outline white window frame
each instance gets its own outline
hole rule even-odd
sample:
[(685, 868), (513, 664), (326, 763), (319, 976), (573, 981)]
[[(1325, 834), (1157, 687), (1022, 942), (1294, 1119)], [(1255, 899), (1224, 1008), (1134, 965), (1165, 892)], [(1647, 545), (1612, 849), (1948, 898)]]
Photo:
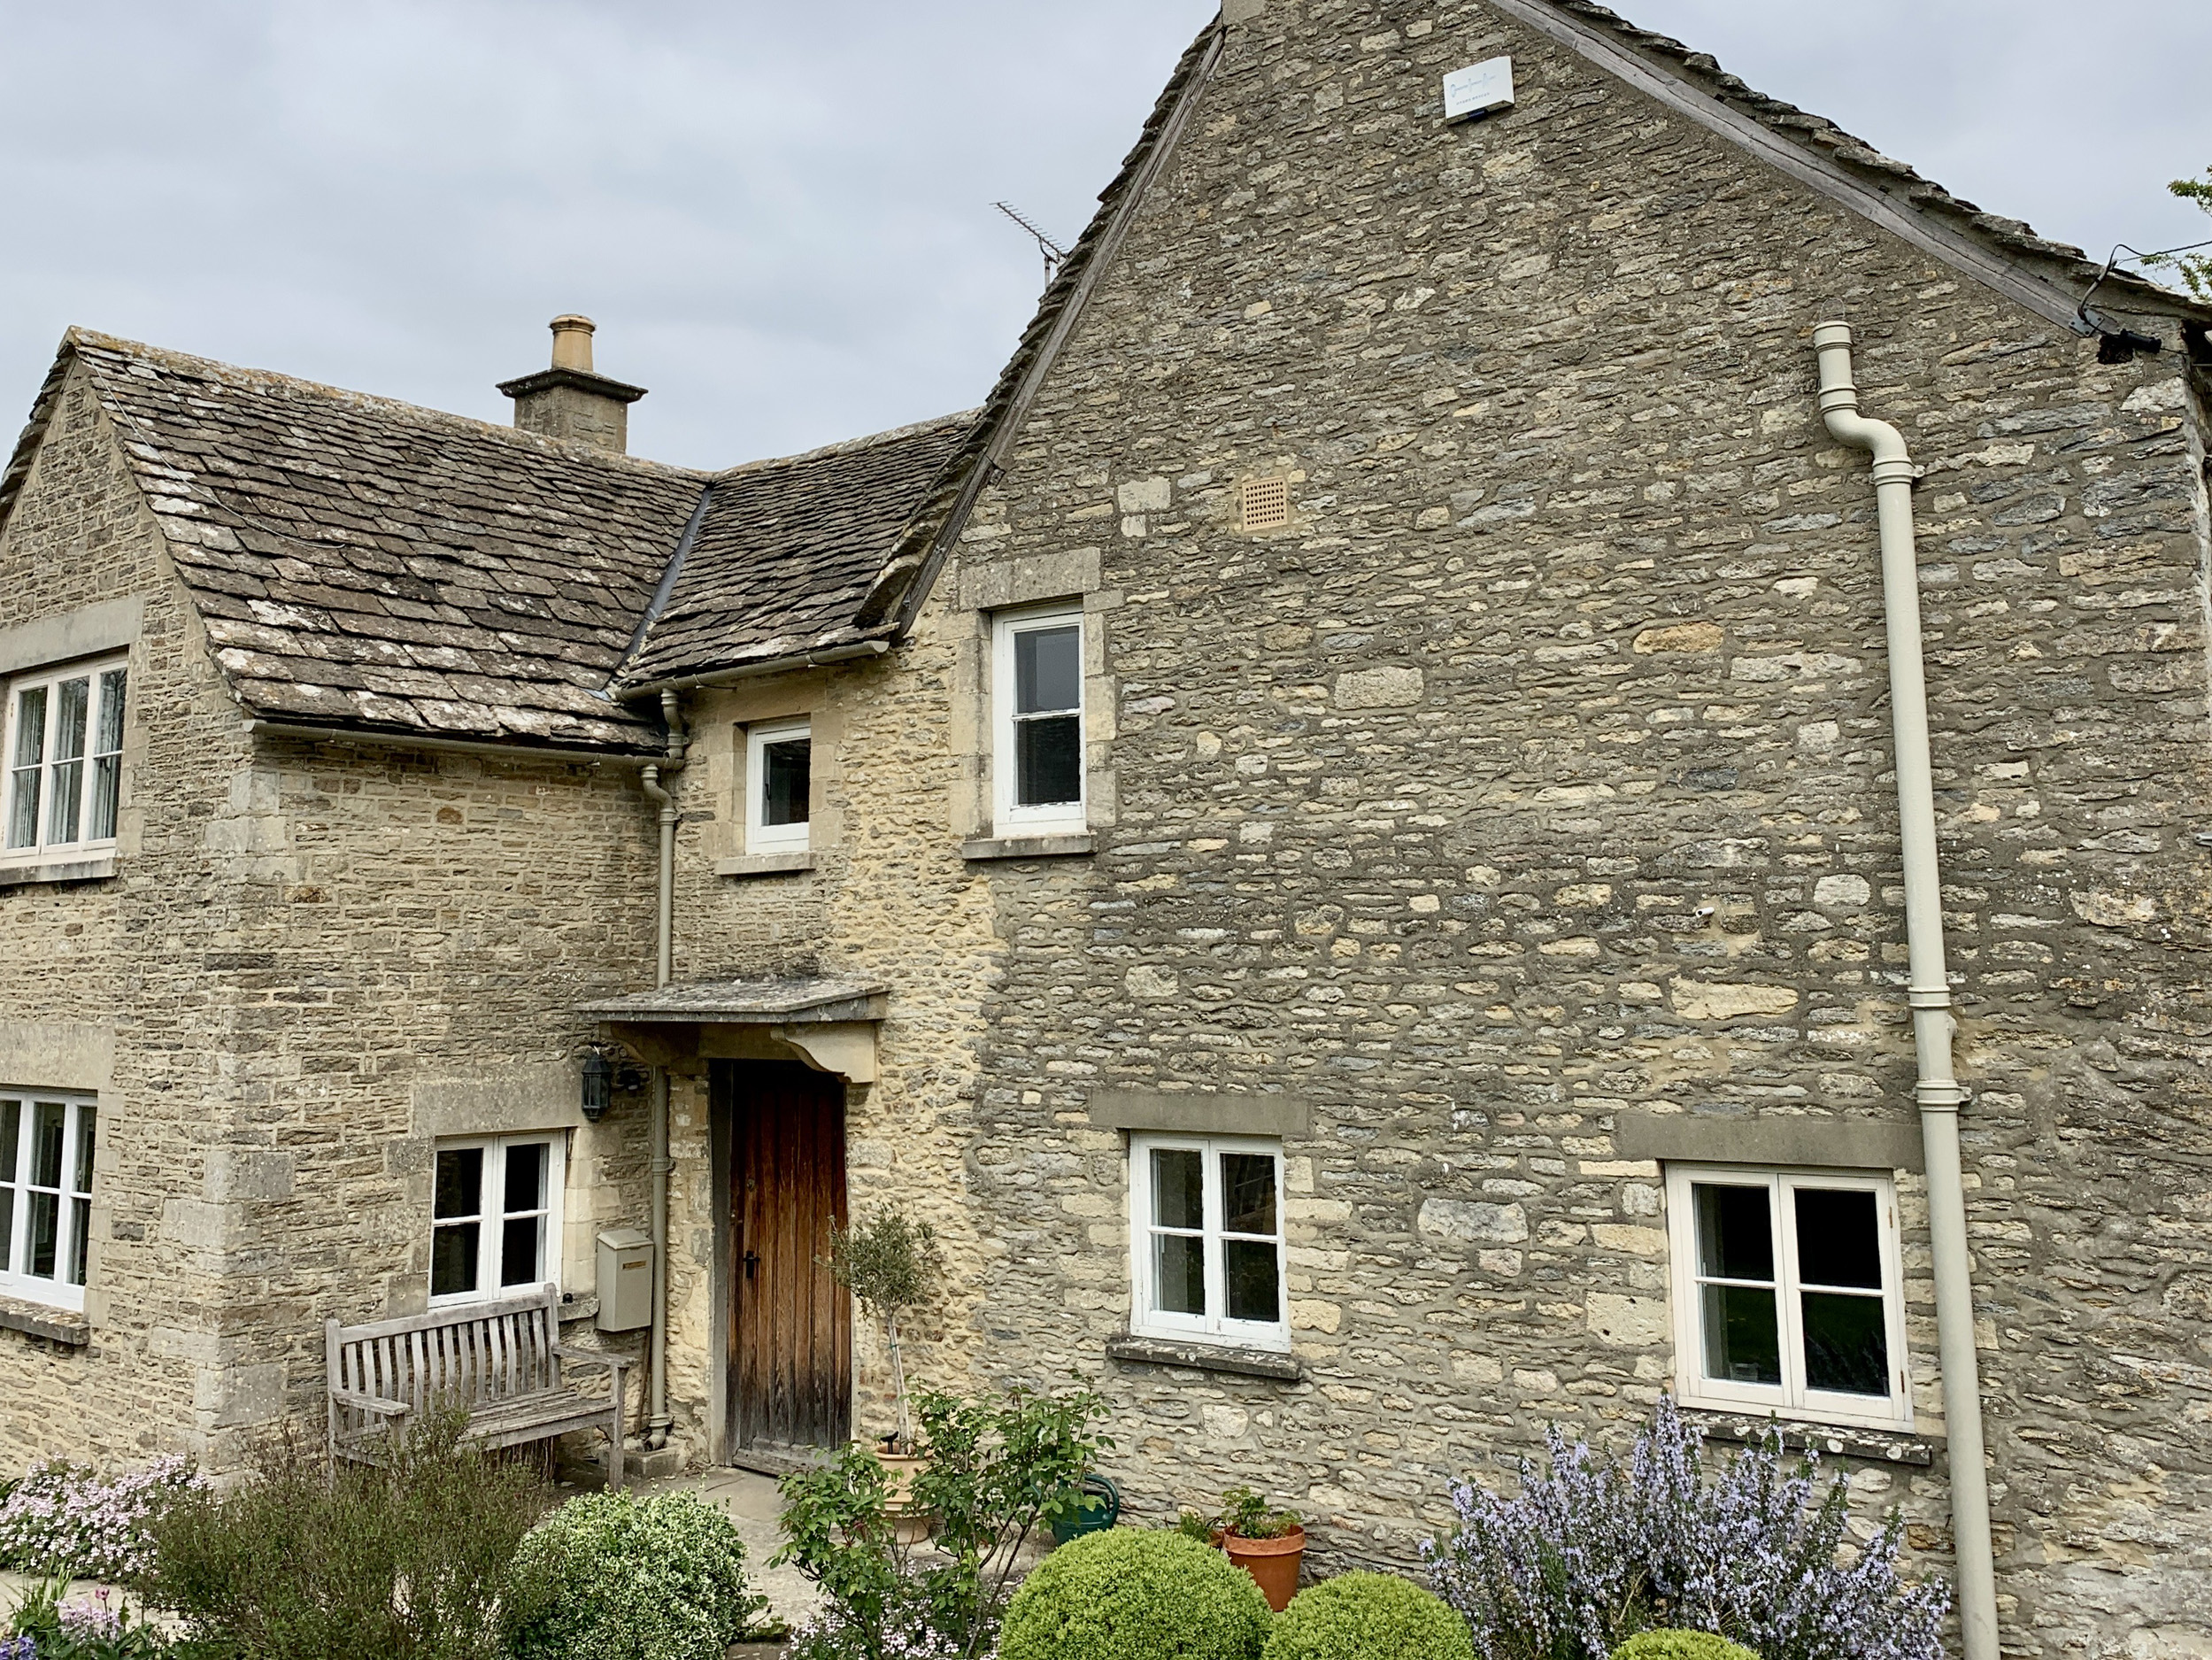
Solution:
[[(472, 1291), (429, 1295), (428, 1306), (434, 1309), (490, 1301), (549, 1284), (558, 1286), (562, 1280), (563, 1216), (567, 1147), (565, 1132), (552, 1131), (489, 1137), (440, 1139), (434, 1146), (430, 1226), (434, 1257), (425, 1278), (435, 1286), (435, 1237), (438, 1228), (456, 1219), (435, 1216), (436, 1154), (480, 1148), (485, 1154), (479, 1200), (477, 1283)], [(499, 1282), (499, 1256), (506, 1218), (542, 1213), (533, 1211), (482, 1210), (486, 1194), (503, 1208), (507, 1150), (527, 1145), (547, 1147), (542, 1272), (530, 1281), (502, 1286)]]
[[(122, 759), (130, 699), (127, 654), (116, 654), (16, 675), (4, 681), (4, 716), (0, 721), (0, 867), (46, 863), (63, 854), (79, 858), (112, 853), (117, 836), (89, 837), (99, 761), (112, 759), (117, 778), (117, 818), (119, 825), (122, 803)], [(81, 767), (77, 784), (77, 838), (67, 840), (51, 839), (55, 776), (58, 767), (72, 763), (54, 756), (62, 684), (78, 679), (89, 680), (84, 753), (73, 760)], [(5, 845), (13, 829), (19, 778), (17, 766), (22, 694), (42, 689), (47, 691), (40, 761), (35, 768), (39, 790), (34, 841), (19, 847)], [(123, 673), (123, 716), (117, 723), (117, 748), (98, 749), (103, 676)]]
[[(991, 723), (993, 737), (994, 823), (999, 834), (1082, 833), (1087, 830), (1089, 791), (1087, 687), (1088, 624), (1081, 606), (1060, 605), (999, 614), (993, 618)], [(1078, 760), (1078, 799), (1073, 802), (1023, 806), (1016, 800), (1017, 778), (1015, 639), (1021, 633), (1073, 626), (1077, 631), (1078, 675), (1076, 707)]]
[[(0, 1293), (50, 1307), (81, 1312), (84, 1306), (84, 1286), (67, 1280), (79, 1250), (86, 1251), (89, 1279), (89, 1238), (90, 1201), (96, 1165), (97, 1097), (72, 1091), (0, 1089), (0, 1101), (18, 1103), (19, 1110), (16, 1145), (0, 1147), (0, 1185), (12, 1191), (10, 1225), (0, 1243)], [(59, 1187), (33, 1189), (30, 1147), (35, 1108), (38, 1104), (60, 1104), (66, 1108)], [(31, 1195), (36, 1191), (55, 1193), (58, 1203), (55, 1278), (48, 1279), (29, 1275)], [(76, 1185), (83, 1113), (95, 1113), (95, 1147), (88, 1150), (81, 1191)], [(85, 1216), (79, 1217), (79, 1201), (83, 1202)]]
[[(746, 852), (752, 854), (803, 853), (811, 850), (811, 719), (801, 719), (757, 723), (746, 729)], [(806, 738), (810, 746), (810, 797), (807, 820), (795, 824), (772, 825), (766, 822), (767, 782), (766, 748), (771, 744), (787, 742), (794, 738)]]
[[(1179, 1341), (1287, 1352), (1291, 1348), (1283, 1151), (1281, 1140), (1265, 1138), (1192, 1136), (1141, 1131), (1131, 1136), (1129, 1147), (1129, 1220), (1133, 1293), (1131, 1333)], [(1227, 1316), (1224, 1239), (1259, 1239), (1261, 1236), (1225, 1233), (1221, 1160), (1223, 1154), (1263, 1154), (1272, 1159), (1276, 1188), (1276, 1246), (1279, 1312), (1275, 1322), (1233, 1321)], [(1195, 1151), (1202, 1154), (1204, 1277), (1207, 1315), (1197, 1316), (1157, 1309), (1152, 1239), (1154, 1233), (1151, 1154), (1157, 1150)]]
[[(1676, 1366), (1676, 1395), (1683, 1405), (1715, 1410), (1777, 1415), (1787, 1418), (1854, 1427), (1909, 1429), (1913, 1422), (1910, 1370), (1906, 1342), (1900, 1245), (1894, 1184), (1886, 1174), (1805, 1169), (1669, 1163), (1665, 1167)], [(1888, 1399), (1811, 1389), (1807, 1381), (1793, 1193), (1807, 1188), (1871, 1193), (1875, 1196), (1890, 1387)], [(1698, 1184), (1761, 1188), (1768, 1192), (1783, 1378), (1778, 1386), (1705, 1377), (1702, 1282), (1692, 1187)]]

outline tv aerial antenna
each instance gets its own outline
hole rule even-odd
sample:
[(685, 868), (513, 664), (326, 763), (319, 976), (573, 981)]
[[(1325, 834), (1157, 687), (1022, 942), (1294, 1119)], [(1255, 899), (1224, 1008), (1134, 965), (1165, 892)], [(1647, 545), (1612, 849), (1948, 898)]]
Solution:
[(994, 203), (996, 209), (1032, 236), (1037, 244), (1044, 261), (1044, 270), (1048, 283), (1068, 256), (1067, 251), (1006, 201)]

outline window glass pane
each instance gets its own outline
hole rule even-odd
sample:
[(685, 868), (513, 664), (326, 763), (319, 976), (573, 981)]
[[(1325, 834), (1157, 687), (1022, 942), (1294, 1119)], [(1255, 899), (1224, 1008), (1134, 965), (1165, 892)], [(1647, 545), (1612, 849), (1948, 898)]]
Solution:
[(1276, 1323), (1282, 1317), (1276, 1246), (1271, 1243), (1232, 1239), (1223, 1242), (1228, 1316), (1235, 1320)]
[(1871, 1192), (1798, 1187), (1793, 1193), (1800, 1281), (1807, 1285), (1882, 1289), (1882, 1274), (1877, 1195)]
[(504, 1209), (510, 1213), (542, 1209), (545, 1206), (544, 1180), (549, 1152), (545, 1143), (526, 1143), (510, 1146), (506, 1150)]
[(811, 779), (811, 738), (799, 737), (767, 743), (762, 746), (762, 786), (761, 821), (764, 825), (775, 826), (805, 823), (809, 821)]
[(80, 838), (85, 766), (83, 760), (88, 735), (91, 681), (88, 678), (74, 678), (58, 683), (52, 747), (53, 761), (49, 788), (48, 843), (73, 843)]
[(482, 1185), (484, 1150), (481, 1148), (441, 1149), (436, 1155), (434, 1203), (435, 1217), (472, 1216), (480, 1213)]
[(1693, 1189), (1701, 1274), (1710, 1278), (1772, 1282), (1775, 1277), (1769, 1189), (1698, 1184)]
[(1779, 1386), (1781, 1372), (1776, 1299), (1772, 1290), (1709, 1285), (1702, 1288), (1706, 1376), (1720, 1381)]
[(92, 793), (86, 837), (89, 840), (106, 840), (115, 837), (119, 800), (119, 756), (110, 755), (93, 761)]
[(35, 768), (14, 772), (12, 781), (7, 845), (11, 848), (30, 847), (37, 845), (37, 828), (42, 772)]
[(36, 846), (43, 775), (39, 767), (44, 755), (48, 690), (40, 686), (21, 691), (16, 700), (16, 733), (11, 791), (7, 845), (14, 848)]
[(22, 1123), (21, 1102), (0, 1100), (0, 1271), (17, 1271), (12, 1258), (17, 1194), (12, 1185), (16, 1177)]
[(58, 1189), (62, 1177), (66, 1107), (60, 1102), (38, 1102), (34, 1108), (35, 1119), (29, 1180), (33, 1185)]
[(100, 706), (94, 749), (96, 753), (107, 754), (121, 750), (127, 672), (118, 669), (104, 672), (100, 677)]
[(89, 1200), (83, 1198), (71, 1200), (72, 1221), (70, 1259), (66, 1283), (78, 1286), (85, 1286), (89, 1255)]
[(1267, 1154), (1226, 1154), (1222, 1158), (1225, 1232), (1270, 1235), (1276, 1233), (1276, 1160)]
[(55, 764), (51, 769), (47, 841), (50, 844), (74, 843), (79, 838), (85, 763), (81, 760)]
[(1813, 1389), (1881, 1397), (1890, 1394), (1884, 1306), (1881, 1298), (1806, 1292), (1801, 1296), (1807, 1386)]
[(43, 760), (48, 691), (46, 687), (28, 688), (19, 693), (17, 703), (17, 725), (14, 765), (19, 768), (35, 767)]
[(75, 678), (61, 682), (57, 689), (58, 698), (52, 753), (56, 761), (84, 757), (89, 722), (91, 681), (88, 678)]
[(1016, 714), (1075, 710), (1080, 707), (1081, 658), (1079, 626), (1071, 625), (1021, 630), (1014, 635), (1016, 689)]
[(1151, 1153), (1153, 1223), (1156, 1226), (1197, 1230), (1203, 1226), (1202, 1154), (1194, 1150), (1155, 1149)]
[(96, 1108), (92, 1103), (80, 1105), (76, 1154), (73, 1180), (73, 1189), (77, 1193), (89, 1194), (91, 1189), (96, 1123)]
[(475, 1291), (478, 1275), (479, 1224), (472, 1222), (434, 1229), (431, 1285), (433, 1296), (452, 1295)]
[(34, 1192), (29, 1195), (28, 1237), (27, 1243), (28, 1260), (27, 1272), (33, 1278), (50, 1279), (55, 1277), (58, 1254), (60, 1198), (57, 1193)]
[(1197, 1237), (1175, 1234), (1153, 1235), (1154, 1262), (1153, 1283), (1157, 1308), (1162, 1311), (1203, 1316), (1206, 1311), (1202, 1239)]
[(543, 1219), (541, 1216), (508, 1218), (504, 1224), (501, 1247), (501, 1285), (514, 1286), (537, 1283), (542, 1280), (540, 1243), (543, 1236)]
[(1016, 773), (1016, 805), (1024, 807), (1071, 804), (1082, 799), (1081, 723), (1078, 715), (1058, 715), (1018, 721), (1015, 727)]

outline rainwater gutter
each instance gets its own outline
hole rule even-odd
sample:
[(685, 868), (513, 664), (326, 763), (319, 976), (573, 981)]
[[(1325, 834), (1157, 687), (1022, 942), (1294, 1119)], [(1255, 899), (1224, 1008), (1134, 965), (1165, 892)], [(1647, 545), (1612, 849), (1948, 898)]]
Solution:
[(1904, 439), (1895, 427), (1861, 416), (1847, 324), (1830, 321), (1814, 331), (1820, 367), (1820, 405), (1829, 433), (1844, 444), (1870, 452), (1877, 501), (1908, 939), (1908, 990), (1918, 1067), (1916, 1091), (1924, 1149), (1948, 1459), (1957, 1598), (1966, 1660), (2000, 1660), (1988, 1487), (1958, 1118), (1967, 1095), (1954, 1077), (1953, 1048), (1954, 1031), (1943, 930), (1912, 492), (1916, 472)]
[[(649, 1409), (645, 1441), (649, 1450), (666, 1447), (673, 1422), (667, 1405), (668, 1246), (669, 1185), (674, 1166), (671, 1153), (670, 1111), (671, 1078), (666, 1063), (652, 1068), (651, 1088), (651, 1224), (652, 1270)], [(688, 739), (677, 692), (664, 690), (659, 698), (668, 735), (666, 758), (641, 768), (642, 791), (659, 810), (657, 909), (656, 985), (665, 989), (673, 980), (674, 861), (675, 833), (681, 817), (662, 777), (684, 767)]]

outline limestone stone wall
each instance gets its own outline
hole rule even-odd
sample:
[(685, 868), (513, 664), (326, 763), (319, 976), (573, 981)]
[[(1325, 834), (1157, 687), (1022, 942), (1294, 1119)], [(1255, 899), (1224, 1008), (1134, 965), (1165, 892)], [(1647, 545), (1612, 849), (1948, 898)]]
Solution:
[(77, 1349), (0, 1330), (0, 1459), (15, 1467), (55, 1453), (113, 1465), (176, 1449), (229, 1469), (268, 1425), (286, 1416), (314, 1433), (322, 1420), (322, 1322), (418, 1311), (428, 1298), (431, 1152), (438, 1137), (544, 1129), (570, 1133), (564, 1281), (588, 1296), (597, 1227), (646, 1221), (644, 1101), (633, 1093), (597, 1130), (580, 1123), (577, 1059), (595, 1028), (574, 1012), (580, 1002), (651, 984), (654, 819), (629, 767), (249, 739), (160, 552), (160, 537), (88, 389), (73, 378), (0, 550), (0, 629), (138, 594), (118, 876), (104, 883), (0, 890), (12, 947), (0, 965), (0, 1055), (35, 1071), (68, 1036), (104, 1066), (88, 1307), (91, 1341)]
[(117, 874), (105, 881), (0, 888), (0, 1082), (96, 1092), (99, 1107), (84, 1345), (0, 1330), (0, 1471), (60, 1455), (121, 1465), (162, 1452), (197, 1450), (242, 1408), (240, 1385), (222, 1370), (233, 1351), (218, 1310), (224, 1267), (209, 1226), (235, 1177), (222, 1155), (229, 1000), (219, 979), (240, 909), (229, 876), (242, 853), (228, 780), (243, 757), (243, 728), (216, 684), (196, 622), (168, 577), (154, 520), (125, 468), (112, 432), (81, 370), (65, 380), (39, 456), (0, 537), (0, 629), (72, 638), (71, 618), (135, 608)]
[[(2206, 670), (2202, 452), (2177, 358), (2100, 367), (2094, 351), (1477, 4), (1278, 2), (1233, 29), (1221, 71), (968, 534), (964, 560), (1096, 561), (1115, 805), (1097, 857), (993, 872), (1005, 974), (989, 1003), (970, 1179), (1000, 1256), (983, 1313), (1003, 1377), (1083, 1369), (1111, 1394), (1133, 1508), (1153, 1516), (1248, 1479), (1307, 1514), (1328, 1556), (1406, 1560), (1462, 1471), (1500, 1479), (1554, 1420), (1618, 1440), (1671, 1375), (1660, 1167), (1620, 1154), (1614, 1131), (1630, 1111), (1912, 1123), (1901, 898), (1873, 500), (1865, 464), (1821, 429), (1809, 331), (1832, 315), (1855, 325), (1865, 404), (1915, 445), (1947, 923), (1961, 1008), (1970, 1210), (2008, 1633), (2039, 1653), (2197, 1652), (2212, 1578), (2207, 1340)], [(1314, 1133), (1290, 1149), (1296, 1385), (1106, 1362), (1129, 1304), (1122, 1138), (1087, 1127), (1090, 1090), (1291, 1091), (1314, 1104)], [(1932, 1460), (1856, 1463), (1867, 1517), (1900, 1502), (1928, 1563), (1941, 1567), (1948, 1530), (1923, 1205), (1901, 1177), (1917, 1432)], [(1441, 124), (1441, 75), (1503, 52), (1514, 57), (1520, 107), (1472, 127)], [(1287, 479), (1290, 529), (1241, 534), (1239, 483)]]
[[(1005, 1250), (974, 1201), (974, 1112), (983, 1000), (1003, 961), (989, 878), (962, 859), (953, 815), (973, 771), (972, 737), (952, 688), (974, 677), (979, 618), (956, 606), (934, 607), (912, 641), (880, 662), (744, 681), (687, 699), (693, 748), (681, 783), (676, 978), (684, 982), (816, 973), (883, 982), (891, 989), (879, 1040), (877, 1082), (847, 1086), (848, 1195), (856, 1216), (893, 1204), (939, 1231), (948, 1267), (944, 1299), (905, 1333), (908, 1376), (918, 1384), (964, 1387), (990, 1340), (980, 1309)], [(703, 1065), (679, 1111), (671, 1378), (696, 1433), (705, 1436), (714, 1296), (713, 1184), (728, 1178), (710, 1159)], [(743, 853), (744, 726), (807, 715), (813, 736), (812, 870), (783, 876), (716, 876), (715, 864)], [(856, 1315), (856, 1434), (890, 1427), (889, 1379), (880, 1332)]]

